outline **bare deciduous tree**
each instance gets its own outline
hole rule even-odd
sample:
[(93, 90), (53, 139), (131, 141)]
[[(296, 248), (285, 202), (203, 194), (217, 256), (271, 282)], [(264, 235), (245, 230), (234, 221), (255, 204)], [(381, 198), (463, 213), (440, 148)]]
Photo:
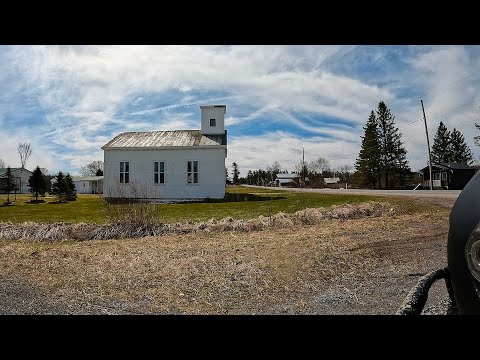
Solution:
[(80, 173), (85, 176), (99, 176), (103, 175), (104, 165), (103, 161), (92, 161), (92, 162), (88, 164), (80, 169)]
[(322, 173), (325, 171), (330, 171), (330, 165), (328, 160), (324, 158), (320, 157), (315, 160), (309, 163), (308, 166), (309, 170), (310, 170), (317, 173)]
[(343, 165), (338, 168), (338, 171), (342, 173), (346, 173), (350, 172), (353, 168), (353, 166), (349, 165)]
[(272, 171), (274, 173), (279, 173), (281, 170), (281, 166), (279, 162), (278, 161), (274, 161), (271, 165), (270, 167), (269, 165), (270, 171)]
[(344, 166), (340, 166), (337, 171), (339, 174), (340, 180), (344, 182), (350, 182), (351, 171), (353, 168), (353, 166), (349, 165), (342, 165)]
[(274, 173), (275, 175), (278, 174), (281, 170), (281, 166), (279, 162), (278, 161), (274, 161), (271, 165), (267, 165), (266, 170), (270, 177), (270, 180), (273, 181), (274, 177)]
[(5, 163), (3, 159), (0, 159), (0, 168), (5, 168)]
[(20, 157), (21, 163), (21, 167), (25, 169), (25, 165), (32, 152), (31, 144), (29, 143), (19, 143), (18, 146), (18, 150)]

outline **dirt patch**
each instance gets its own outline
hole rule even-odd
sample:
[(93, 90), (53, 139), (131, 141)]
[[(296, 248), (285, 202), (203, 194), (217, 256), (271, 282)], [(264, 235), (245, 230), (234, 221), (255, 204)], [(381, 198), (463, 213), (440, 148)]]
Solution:
[[(255, 231), (200, 232), (181, 235), (174, 234), (136, 239), (90, 241), (86, 242), (64, 241), (0, 240), (0, 277), (17, 280), (43, 293), (48, 304), (58, 304), (57, 312), (76, 313), (228, 314), (394, 314), (420, 275), (445, 265), (449, 209), (432, 205), (434, 211), (412, 214), (399, 213), (393, 216), (368, 217), (348, 219), (338, 218), (322, 219), (321, 223)], [(3, 313), (12, 313), (8, 305), (3, 304)], [(40, 306), (31, 312), (43, 312)], [(14, 302), (14, 296), (5, 300)]]

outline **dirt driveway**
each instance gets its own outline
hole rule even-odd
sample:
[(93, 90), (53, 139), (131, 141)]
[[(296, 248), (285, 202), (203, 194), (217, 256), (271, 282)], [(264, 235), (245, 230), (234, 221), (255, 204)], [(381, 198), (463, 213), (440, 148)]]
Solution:
[[(418, 198), (425, 210), (419, 213), (349, 220), (332, 219), (320, 224), (298, 228), (274, 229), (244, 233), (238, 232), (173, 235), (135, 239), (71, 242), (0, 241), (0, 314), (394, 314), (410, 289), (421, 275), (446, 265), (446, 248), (449, 211), (456, 198), (450, 197)], [(428, 303), (433, 304), (448, 297), (441, 282), (434, 287)]]

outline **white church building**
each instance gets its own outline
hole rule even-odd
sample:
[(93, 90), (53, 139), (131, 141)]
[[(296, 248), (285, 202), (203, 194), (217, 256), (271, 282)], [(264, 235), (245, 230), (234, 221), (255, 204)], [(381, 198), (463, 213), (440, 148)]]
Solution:
[(104, 154), (104, 170), (103, 189), (104, 197), (118, 197), (160, 199), (201, 199), (206, 198), (219, 199), (225, 196), (226, 175), (225, 170), (225, 159), (227, 155), (227, 132), (224, 125), (224, 119), (226, 111), (226, 105), (199, 106), (201, 108), (201, 130), (186, 130), (139, 132), (125, 132), (118, 135), (103, 146)]

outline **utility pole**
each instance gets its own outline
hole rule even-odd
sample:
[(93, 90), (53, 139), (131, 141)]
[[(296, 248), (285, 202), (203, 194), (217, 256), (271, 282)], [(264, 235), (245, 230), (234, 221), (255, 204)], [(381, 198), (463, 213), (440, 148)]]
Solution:
[(429, 170), (430, 186), (430, 190), (433, 190), (432, 168), (431, 152), (430, 150), (429, 137), (425, 112), (423, 102), (423, 101), (420, 97), (421, 101), (422, 109), (424, 119), (426, 134), (428, 150), (429, 160)]

